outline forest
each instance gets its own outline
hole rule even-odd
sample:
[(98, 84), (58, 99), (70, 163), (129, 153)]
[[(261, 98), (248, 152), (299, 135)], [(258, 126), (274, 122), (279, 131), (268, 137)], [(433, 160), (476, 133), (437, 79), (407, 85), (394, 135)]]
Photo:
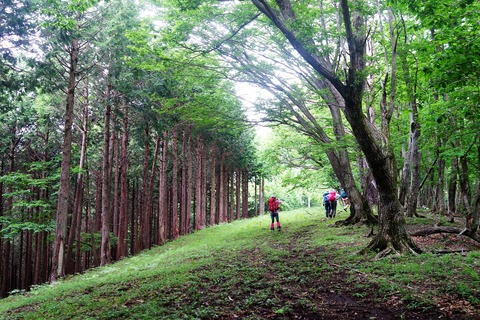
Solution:
[[(0, 253), (0, 293), (1, 297), (117, 261), (208, 227), (265, 214), (266, 195), (279, 194), (288, 209), (322, 204), (321, 195), (326, 189), (345, 188), (352, 204), (346, 217), (335, 224), (339, 227), (366, 225), (376, 231), (362, 251), (374, 251), (378, 259), (391, 255), (422, 254), (422, 250), (406, 227), (406, 218), (420, 216), (419, 208), (461, 223), (462, 228), (438, 225), (418, 230), (416, 234), (451, 233), (480, 242), (480, 112), (480, 2), (472, 0), (374, 0), (274, 0), (161, 0), (141, 1), (114, 0), (2, 0), (0, 8)], [(256, 134), (258, 126), (268, 126), (272, 132), (263, 140)], [(248, 84), (251, 96), (239, 96), (238, 84)]]

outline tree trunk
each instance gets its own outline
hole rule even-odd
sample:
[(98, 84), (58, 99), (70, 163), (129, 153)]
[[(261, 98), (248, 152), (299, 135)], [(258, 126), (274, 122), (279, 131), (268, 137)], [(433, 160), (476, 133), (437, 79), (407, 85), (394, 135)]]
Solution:
[(202, 140), (199, 134), (197, 138), (196, 155), (196, 164), (197, 164), (196, 168), (195, 193), (195, 211), (194, 230), (201, 230), (201, 221), (202, 199), (202, 189), (201, 191), (202, 183)]
[(218, 223), (222, 223), (226, 222), (226, 212), (225, 201), (224, 201), (226, 193), (225, 184), (225, 178), (226, 180), (225, 174), (224, 161), (224, 157), (223, 154), (219, 164), (219, 169), (218, 190), (218, 220), (217, 218)]
[(228, 174), (227, 167), (225, 159), (225, 155), (223, 155), (222, 158), (223, 181), (223, 193), (222, 197), (223, 205), (223, 211), (222, 218), (221, 222), (226, 223), (228, 222)]
[(139, 246), (140, 250), (148, 249), (149, 238), (150, 214), (147, 207), (148, 199), (147, 199), (149, 191), (149, 181), (148, 177), (149, 167), (150, 140), (149, 128), (147, 124), (145, 124), (144, 133), (144, 140), (143, 163), (143, 173), (142, 184), (141, 201), (140, 224), (140, 228), (138, 236), (139, 242)]
[(109, 83), (107, 86), (106, 98), (107, 98), (105, 109), (104, 130), (104, 140), (102, 172), (102, 211), (101, 215), (102, 221), (101, 234), (102, 238), (101, 242), (100, 265), (104, 266), (110, 263), (110, 190), (111, 186), (110, 177), (111, 168), (110, 157), (110, 132), (111, 104), (110, 97), (111, 87)]
[(187, 145), (188, 154), (187, 157), (188, 166), (187, 183), (186, 207), (186, 217), (185, 224), (187, 234), (191, 229), (191, 223), (192, 203), (192, 194), (193, 190), (192, 186), (193, 182), (193, 174), (194, 170), (193, 153), (191, 139), (191, 130), (189, 130)]
[[(411, 150), (409, 150), (409, 155), (410, 165), (412, 166), (410, 183), (410, 187), (408, 191), (407, 198), (407, 216), (412, 217), (417, 215), (417, 206), (418, 196), (420, 187), (420, 153), (418, 147), (420, 133), (417, 121), (418, 113), (415, 111), (410, 114), (410, 138), (409, 149), (411, 146)], [(414, 107), (414, 111), (418, 108)]]
[(70, 193), (69, 189), (71, 152), (72, 136), (73, 112), (75, 97), (76, 79), (79, 49), (78, 39), (74, 39), (71, 44), (70, 50), (69, 79), (67, 93), (66, 109), (65, 113), (64, 140), (62, 148), (61, 174), (59, 191), (58, 195), (56, 225), (52, 263), (52, 267), (50, 279), (51, 282), (56, 282), (58, 278), (64, 275), (64, 262), (65, 244), (67, 233), (67, 226), (69, 205)]
[(241, 174), (242, 178), (242, 217), (244, 218), (248, 218), (248, 172), (247, 170), (243, 170)]
[[(3, 258), (0, 262), (1, 267), (0, 288), (0, 298), (3, 298), (7, 296), (8, 288), (8, 283), (7, 279), (9, 279), (8, 275), (8, 271), (9, 261), (7, 258)], [(4, 257), (9, 257), (7, 249), (9, 241), (4, 241), (2, 237), (0, 237), (0, 254)], [(3, 193), (4, 187), (3, 182), (0, 182), (0, 217), (4, 216), (4, 200)], [(2, 157), (0, 167), (0, 176), (4, 176), (4, 161)], [(0, 229), (4, 229), (1, 223), (0, 224)], [(5, 210), (9, 210), (6, 207)]]
[[(480, 223), (480, 183), (479, 170), (476, 170), (476, 179), (475, 183), (476, 185), (474, 197), (473, 210), (472, 217), (472, 221), (470, 225), (470, 231), (473, 233), (477, 233), (480, 227), (479, 225)], [(480, 168), (480, 146), (477, 145), (477, 168)]]
[(235, 213), (234, 215), (235, 209), (235, 203), (234, 199), (235, 197), (234, 178), (234, 172), (230, 167), (229, 174), (229, 197), (228, 201), (229, 207), (229, 220), (227, 221), (232, 222), (235, 218)]
[(258, 203), (257, 199), (258, 195), (258, 189), (259, 185), (258, 182), (257, 177), (256, 175), (254, 178), (254, 216), (258, 216)]
[(116, 116), (113, 121), (115, 130), (112, 134), (113, 142), (112, 140), (113, 145), (114, 161), (112, 158), (112, 171), (114, 168), (114, 183), (113, 192), (112, 215), (112, 230), (113, 234), (117, 239), (115, 246), (112, 251), (112, 256), (114, 261), (118, 261), (118, 244), (120, 212), (120, 201), (121, 193), (120, 195), (121, 185), (121, 145), (119, 137), (119, 132), (117, 128), (117, 121)]
[(131, 252), (133, 256), (139, 252), (138, 243), (136, 235), (138, 234), (138, 220), (137, 216), (138, 208), (137, 202), (138, 204), (138, 184), (136, 180), (133, 183), (132, 189), (131, 202), (131, 208), (130, 223), (131, 227), (130, 240), (130, 252)]
[(216, 211), (217, 205), (217, 194), (216, 190), (218, 190), (217, 186), (218, 186), (217, 178), (216, 173), (216, 156), (217, 158), (216, 146), (214, 145), (211, 150), (211, 159), (210, 182), (210, 220), (209, 225), (211, 226), (215, 225), (218, 221), (217, 216), (217, 209)]
[(93, 259), (92, 266), (94, 267), (100, 265), (100, 248), (96, 246), (95, 239), (95, 234), (101, 231), (102, 223), (101, 225), (102, 199), (102, 186), (103, 184), (101, 171), (95, 173), (95, 183), (96, 187), (95, 198), (95, 219), (92, 219), (92, 223), (91, 232), (90, 237), (91, 235), (91, 246), (93, 254)]
[[(460, 157), (460, 187), (463, 201), (466, 211), (466, 228), (472, 233), (477, 233), (479, 226), (479, 219), (480, 215), (479, 210), (480, 205), (479, 192), (479, 185), (478, 170), (476, 176), (476, 189), (474, 199), (472, 199), (472, 192), (470, 187), (469, 178), (469, 171), (467, 158), (466, 154)], [(478, 160), (480, 163), (480, 149), (478, 152)]]
[(440, 158), (438, 162), (438, 180), (436, 185), (435, 198), (434, 210), (433, 211), (439, 213), (437, 214), (443, 215), (445, 214), (444, 193), (444, 186), (445, 164), (445, 160)]
[(183, 129), (182, 138), (182, 153), (181, 182), (180, 213), (180, 219), (179, 223), (180, 227), (180, 235), (185, 235), (189, 229), (186, 224), (187, 216), (187, 158), (187, 134), (185, 129)]
[(128, 106), (126, 102), (127, 101), (123, 101), (124, 106), (123, 131), (121, 147), (122, 154), (121, 154), (120, 177), (120, 181), (121, 187), (120, 196), (119, 221), (118, 232), (117, 259), (121, 259), (127, 256), (127, 244), (126, 242), (128, 234), (128, 175), (128, 154), (127, 150), (128, 146)]
[(167, 193), (168, 179), (167, 175), (168, 169), (167, 165), (168, 145), (168, 132), (164, 131), (164, 137), (162, 151), (161, 170), (159, 180), (159, 197), (158, 209), (159, 211), (158, 216), (158, 220), (157, 241), (159, 245), (165, 243), (167, 236), (167, 218), (168, 210)]
[(178, 130), (175, 126), (173, 130), (172, 145), (173, 160), (172, 177), (172, 239), (177, 239), (179, 235), (178, 222)]
[(241, 177), (240, 170), (237, 168), (235, 171), (236, 196), (236, 201), (235, 199), (236, 207), (236, 211), (235, 209), (236, 215), (236, 219), (239, 220), (241, 216), (240, 206), (241, 202)]
[[(362, 99), (364, 91), (365, 75), (365, 49), (366, 31), (364, 19), (358, 12), (351, 13), (348, 1), (344, 0), (340, 1), (348, 50), (349, 63), (346, 84), (342, 83), (336, 75), (323, 64), (321, 59), (310, 53), (296, 35), (276, 13), (265, 0), (252, 0), (253, 4), (271, 20), (275, 25), (282, 32), (297, 51), (321, 76), (325, 77), (344, 99), (345, 103), (344, 113), (351, 126), (354, 135), (367, 160), (378, 187), (380, 197), (379, 214), (379, 232), (366, 248), (388, 252), (395, 251), (403, 252), (410, 251), (421, 252), (406, 231), (401, 205), (398, 199), (396, 184), (396, 175), (395, 156), (388, 141), (388, 137), (372, 125), (368, 123), (362, 109)], [(290, 0), (278, 0), (283, 3)]]
[[(33, 231), (29, 230), (27, 230), (26, 232), (25, 250), (24, 268), (23, 275), (23, 289), (29, 291), (32, 284), (32, 261), (34, 261), (32, 257), (33, 252), (32, 248), (33, 244)], [(30, 216), (31, 218), (31, 214), (30, 212)]]
[(201, 185), (200, 189), (201, 195), (201, 217), (200, 221), (201, 223), (200, 228), (202, 229), (206, 228), (206, 216), (207, 194), (206, 192), (207, 188), (207, 173), (206, 175), (207, 162), (206, 147), (202, 140), (201, 155)]
[(76, 253), (79, 252), (80, 242), (80, 236), (82, 209), (83, 195), (84, 190), (83, 185), (83, 171), (85, 162), (87, 145), (88, 115), (88, 103), (85, 103), (83, 113), (83, 124), (81, 130), (82, 137), (81, 140), (80, 159), (79, 164), (79, 172), (77, 176), (73, 212), (68, 241), (68, 248), (66, 257), (67, 265), (66, 274), (72, 274), (79, 271), (78, 264), (79, 263), (77, 253), (74, 261), (73, 256), (73, 245), (76, 240)]
[(454, 222), (454, 218), (456, 211), (456, 202), (457, 186), (458, 164), (458, 159), (459, 158), (455, 157), (452, 161), (452, 168), (450, 174), (450, 179), (448, 185), (448, 212), (449, 220), (450, 222)]
[(260, 186), (259, 190), (260, 194), (259, 199), (259, 215), (263, 215), (265, 212), (265, 192), (264, 188), (265, 184), (264, 178), (265, 177), (261, 176), (260, 181)]
[[(115, 127), (116, 120), (115, 113), (111, 111), (110, 126), (111, 126), (110, 130), (109, 149), (109, 160), (108, 177), (110, 185), (108, 190), (110, 194), (109, 201), (109, 207), (108, 211), (109, 217), (108, 216), (109, 226), (108, 225), (109, 233), (109, 238), (111, 233), (112, 233), (114, 229), (113, 227), (114, 215), (114, 208), (115, 204), (112, 201), (113, 192), (116, 188), (113, 180), (114, 170), (115, 147), (116, 137), (116, 125)], [(117, 251), (112, 249), (110, 240), (110, 245), (109, 249), (110, 257), (110, 261), (114, 260), (114, 253)]]

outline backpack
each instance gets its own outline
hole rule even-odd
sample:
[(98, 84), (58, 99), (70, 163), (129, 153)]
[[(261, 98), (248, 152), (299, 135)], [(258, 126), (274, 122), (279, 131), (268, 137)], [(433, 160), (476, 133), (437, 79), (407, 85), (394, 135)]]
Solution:
[(343, 188), (341, 192), (341, 197), (343, 198), (347, 198), (347, 194), (345, 190)]
[(335, 193), (330, 193), (328, 197), (328, 201), (334, 201), (336, 200), (336, 196)]
[(278, 210), (278, 204), (276, 199), (272, 197), (272, 199), (271, 197), (268, 201), (269, 212), (270, 211), (274, 212)]
[(323, 194), (323, 200), (324, 202), (328, 202), (329, 200), (328, 201), (329, 193), (327, 192)]

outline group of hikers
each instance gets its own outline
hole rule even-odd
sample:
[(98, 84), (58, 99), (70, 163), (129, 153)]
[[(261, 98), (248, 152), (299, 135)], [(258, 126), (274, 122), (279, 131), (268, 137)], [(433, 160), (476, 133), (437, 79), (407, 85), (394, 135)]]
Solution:
[[(337, 201), (341, 199), (343, 204), (343, 210), (346, 211), (350, 204), (346, 191), (342, 188), (339, 194), (335, 189), (325, 191), (323, 195), (323, 205), (325, 208), (326, 218), (334, 218), (336, 215), (337, 205)], [(281, 225), (279, 219), (279, 212), (281, 201), (273, 194), (268, 200), (268, 208), (270, 212), (271, 221), (270, 230), (275, 231), (275, 220), (276, 222), (276, 227), (278, 231), (281, 231)]]
[(343, 207), (343, 209), (345, 212), (350, 205), (350, 201), (346, 192), (342, 187), (340, 194), (334, 189), (333, 189), (329, 191), (327, 189), (323, 195), (323, 205), (325, 209), (326, 217), (327, 218), (333, 218), (336, 216), (337, 206), (337, 201), (341, 199), (342, 199)]

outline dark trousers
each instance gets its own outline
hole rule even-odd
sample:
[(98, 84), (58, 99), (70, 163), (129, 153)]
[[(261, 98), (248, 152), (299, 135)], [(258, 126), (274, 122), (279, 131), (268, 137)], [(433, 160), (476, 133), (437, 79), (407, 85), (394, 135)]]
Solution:
[(330, 201), (330, 206), (331, 210), (330, 213), (330, 217), (334, 217), (336, 216), (336, 212), (337, 202), (336, 200), (334, 201)]
[(330, 203), (329, 201), (325, 201), (324, 203), (326, 215), (327, 219), (330, 215), (330, 209), (331, 211)]

